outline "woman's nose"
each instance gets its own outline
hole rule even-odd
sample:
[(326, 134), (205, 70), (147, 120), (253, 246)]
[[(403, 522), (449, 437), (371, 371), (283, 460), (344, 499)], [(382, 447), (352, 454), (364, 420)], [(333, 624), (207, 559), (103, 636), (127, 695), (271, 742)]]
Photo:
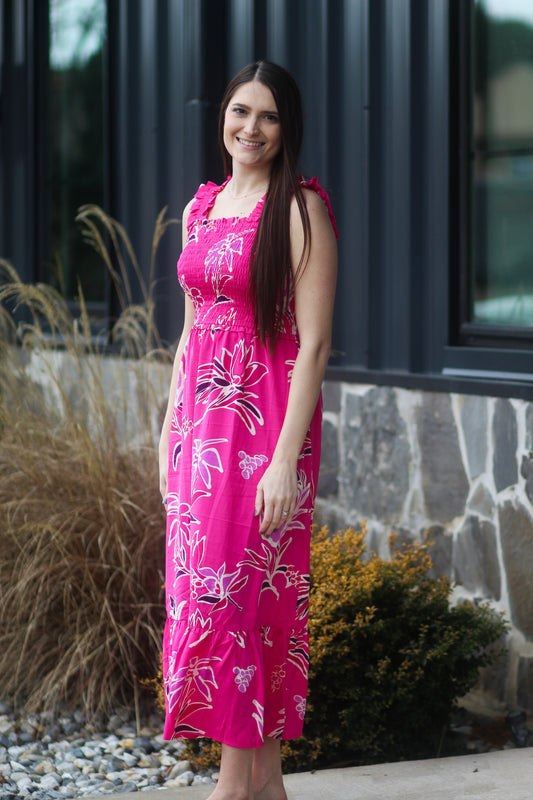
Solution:
[(246, 126), (245, 127), (245, 131), (250, 134), (254, 134), (258, 132), (258, 118), (254, 115), (250, 115), (247, 120)]

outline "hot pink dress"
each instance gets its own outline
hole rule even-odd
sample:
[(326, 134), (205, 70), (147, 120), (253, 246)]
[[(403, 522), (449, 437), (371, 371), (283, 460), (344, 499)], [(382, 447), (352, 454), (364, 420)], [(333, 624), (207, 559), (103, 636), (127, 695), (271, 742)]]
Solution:
[[(321, 402), (317, 406), (297, 464), (298, 494), (294, 517), (268, 539), (259, 533), (259, 518), (254, 515), (256, 488), (274, 450), (285, 414), (292, 371), (299, 347), (293, 295), (284, 322), (283, 333), (273, 354), (257, 338), (247, 291), (250, 252), (263, 205), (264, 197), (248, 217), (208, 219), (220, 187), (210, 183), (200, 186), (188, 217), (188, 239), (178, 263), (179, 282), (194, 304), (195, 320), (182, 357), (170, 434), (168, 486), (166, 587), (167, 613), (163, 651), (166, 709), (165, 738), (208, 737), (234, 747), (258, 747), (268, 737), (290, 739), (301, 735), (305, 710), (308, 666), (308, 613), (310, 533), (320, 457)], [(315, 179), (303, 184), (321, 194), (335, 225), (327, 197)]]

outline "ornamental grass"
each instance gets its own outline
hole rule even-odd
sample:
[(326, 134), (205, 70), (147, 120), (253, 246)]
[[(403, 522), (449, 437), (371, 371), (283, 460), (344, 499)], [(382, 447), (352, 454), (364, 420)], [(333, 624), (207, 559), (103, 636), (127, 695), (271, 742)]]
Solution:
[[(79, 313), (74, 317), (62, 295), (48, 285), (24, 285), (9, 262), (0, 261), (0, 694), (26, 710), (83, 708), (90, 718), (124, 705), (139, 711), (147, 692), (143, 682), (153, 677), (159, 656), (164, 615), (163, 577), (165, 520), (158, 489), (156, 445), (161, 409), (166, 403), (170, 354), (161, 347), (153, 321), (153, 296), (144, 284), (126, 233), (97, 207), (83, 207), (79, 217), (86, 237), (106, 263), (124, 310), (106, 337), (94, 332), (80, 290)], [(144, 303), (134, 305), (126, 267), (128, 259), (144, 294)], [(162, 215), (157, 219), (152, 260), (162, 234), (171, 222)], [(114, 355), (102, 357), (104, 344), (112, 343)]]

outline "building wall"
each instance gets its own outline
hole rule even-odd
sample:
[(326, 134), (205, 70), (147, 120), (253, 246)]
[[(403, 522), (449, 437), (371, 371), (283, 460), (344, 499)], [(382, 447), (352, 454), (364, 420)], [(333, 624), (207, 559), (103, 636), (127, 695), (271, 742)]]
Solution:
[(485, 599), (504, 612), (512, 624), (507, 656), (484, 674), (477, 693), (488, 707), (533, 709), (533, 593), (530, 588), (533, 572), (533, 403), (516, 399), (429, 392), (381, 386), (329, 382), (325, 383), (322, 464), (315, 521), (335, 531), (367, 520), (369, 548), (385, 557), (389, 555), (388, 535), (395, 530), (401, 542), (431, 540), (435, 573), (450, 576), (455, 582), (455, 598)]

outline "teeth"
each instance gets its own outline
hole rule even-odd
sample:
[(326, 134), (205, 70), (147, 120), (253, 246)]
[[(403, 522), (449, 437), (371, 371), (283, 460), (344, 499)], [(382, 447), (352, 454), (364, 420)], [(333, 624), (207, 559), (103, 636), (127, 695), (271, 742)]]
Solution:
[(246, 146), (257, 147), (261, 147), (262, 143), (255, 142), (247, 140), (241, 138), (237, 138), (239, 142)]

